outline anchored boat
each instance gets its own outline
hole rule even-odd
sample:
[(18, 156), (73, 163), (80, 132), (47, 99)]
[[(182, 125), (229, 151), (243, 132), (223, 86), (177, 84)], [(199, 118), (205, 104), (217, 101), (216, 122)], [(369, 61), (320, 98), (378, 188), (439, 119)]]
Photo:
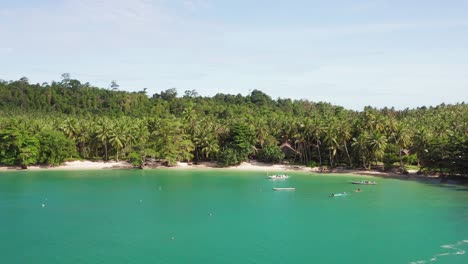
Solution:
[(360, 180), (362, 181), (350, 181), (351, 184), (355, 184), (368, 185), (374, 185), (378, 184), (374, 181)]
[(285, 174), (277, 174), (279, 175), (273, 175), (267, 177), (270, 179), (287, 179), (289, 176)]
[(332, 197), (346, 196), (348, 194), (345, 192), (341, 192), (343, 193), (333, 193), (329, 196)]
[(278, 191), (295, 191), (295, 188), (293, 187), (288, 187), (286, 188), (273, 188), (273, 190)]

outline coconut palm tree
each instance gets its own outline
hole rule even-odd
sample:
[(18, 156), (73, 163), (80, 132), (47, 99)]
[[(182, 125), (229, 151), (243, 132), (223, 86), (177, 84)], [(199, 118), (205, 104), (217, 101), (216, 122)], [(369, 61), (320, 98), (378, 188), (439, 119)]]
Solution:
[(322, 137), (324, 133), (324, 128), (323, 124), (320, 120), (319, 118), (315, 117), (312, 121), (311, 125), (309, 128), (309, 132), (312, 136), (316, 146), (319, 159), (319, 163), (321, 167), (322, 166), (322, 162), (321, 151), (320, 147), (322, 143)]
[(354, 151), (359, 154), (360, 160), (361, 158), (363, 168), (369, 169), (371, 168), (370, 157), (369, 136), (369, 134), (365, 131), (359, 131), (358, 136), (354, 138), (353, 139), (352, 148), (353, 146)]
[(65, 121), (61, 124), (60, 128), (64, 133), (66, 136), (75, 141), (78, 133), (78, 123), (77, 119), (69, 117), (64, 120)]
[(392, 134), (394, 140), (396, 144), (399, 148), (400, 170), (403, 171), (405, 170), (404, 167), (402, 156), (404, 149), (408, 147), (411, 142), (411, 132), (406, 125), (402, 123), (398, 123), (395, 127), (395, 128)]
[(348, 150), (347, 143), (351, 140), (352, 136), (351, 132), (352, 120), (346, 117), (339, 120), (337, 128), (338, 138), (342, 143), (346, 153), (350, 167), (352, 167), (352, 163), (350, 155)]
[(378, 132), (374, 132), (371, 136), (370, 141), (370, 146), (372, 151), (373, 157), (374, 157), (376, 161), (382, 161), (383, 157), (384, 156), (388, 141), (386, 136), (385, 135)]
[(126, 124), (117, 121), (111, 128), (109, 138), (109, 142), (116, 152), (115, 160), (119, 162), (119, 151), (121, 151), (124, 147), (126, 143), (127, 136), (126, 131)]
[(108, 146), (112, 130), (112, 126), (110, 122), (107, 118), (99, 118), (96, 125), (96, 135), (99, 141), (103, 144), (105, 153), (105, 161), (109, 160), (108, 151)]

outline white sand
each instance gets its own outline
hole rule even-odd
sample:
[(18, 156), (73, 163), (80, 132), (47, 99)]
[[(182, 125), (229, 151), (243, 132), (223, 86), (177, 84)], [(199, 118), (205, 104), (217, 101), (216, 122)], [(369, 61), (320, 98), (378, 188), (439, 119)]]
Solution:
[(416, 171), (408, 173), (410, 175), (403, 175), (395, 173), (389, 172), (384, 172), (372, 170), (348, 169), (337, 168), (332, 171), (323, 171), (321, 172), (319, 167), (310, 168), (303, 165), (298, 165), (276, 164), (273, 165), (255, 161), (251, 161), (247, 162), (244, 162), (237, 166), (225, 167), (219, 167), (214, 163), (206, 162), (200, 163), (196, 165), (183, 162), (178, 162), (176, 166), (170, 169), (213, 169), (226, 170), (249, 171), (277, 172), (289, 172), (293, 171), (300, 172), (308, 172), (312, 174), (340, 175), (347, 174), (345, 175), (364, 176), (375, 176), (384, 177), (405, 178), (409, 176), (415, 176)]
[[(50, 167), (46, 166), (28, 166), (27, 169), (30, 170), (90, 170), (109, 169), (130, 168), (133, 166), (131, 164), (125, 161), (118, 161), (120, 162), (112, 161), (107, 162), (101, 161), (97, 162), (91, 161), (70, 161), (68, 162), (64, 162), (64, 164), (59, 166)], [(21, 167), (0, 167), (0, 171), (3, 170), (21, 170)]]
[[(218, 167), (216, 163), (208, 162), (203, 162), (195, 165), (184, 162), (178, 162), (176, 166), (172, 167), (168, 169), (182, 170), (191, 169), (203, 169), (226, 170), (249, 171), (255, 171), (270, 172), (274, 173), (279, 172), (288, 172), (295, 171), (299, 172), (320, 173), (320, 168), (310, 168), (302, 165), (273, 164), (274, 165), (253, 161), (245, 162), (237, 166), (233, 166), (225, 168)], [(28, 166), (28, 170), (89, 170), (112, 169), (124, 169), (133, 168), (132, 164), (125, 161), (110, 161), (106, 162), (102, 161), (69, 161), (71, 162), (66, 162), (62, 165), (53, 167), (43, 166)], [(407, 177), (399, 174), (375, 171), (359, 170), (352, 170), (336, 169), (330, 172), (322, 172), (328, 175), (339, 174), (343, 174), (363, 176), (367, 175), (370, 176), (397, 177)], [(4, 167), (0, 167), (0, 171), (15, 170), (21, 170), (20, 167)], [(163, 169), (168, 167), (159, 167)], [(414, 173), (410, 173), (410, 175), (414, 175)]]
[(270, 164), (263, 163), (255, 161), (248, 162), (244, 162), (237, 166), (225, 167), (219, 167), (215, 164), (217, 163), (203, 162), (196, 165), (193, 164), (189, 164), (185, 162), (178, 162), (174, 169), (185, 169), (210, 168), (230, 170), (249, 171), (263, 171), (267, 172), (278, 171), (296, 171), (313, 172), (317, 172), (320, 170), (317, 168), (311, 168), (303, 166), (297, 165), (275, 164), (274, 165)]

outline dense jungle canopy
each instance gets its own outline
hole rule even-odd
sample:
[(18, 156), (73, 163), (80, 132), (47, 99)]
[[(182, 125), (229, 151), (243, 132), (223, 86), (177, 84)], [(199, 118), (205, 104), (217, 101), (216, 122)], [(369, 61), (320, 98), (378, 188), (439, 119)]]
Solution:
[(178, 161), (215, 161), (224, 166), (235, 165), (252, 158), (269, 163), (286, 162), (311, 166), (378, 168), (406, 170), (405, 168), (418, 166), (419, 170), (449, 174), (468, 175), (468, 106), (463, 102), (453, 105), (440, 104), (436, 106), (399, 110), (388, 108), (379, 109), (367, 107), (360, 111), (349, 110), (328, 103), (286, 99), (273, 99), (258, 89), (245, 96), (219, 93), (212, 97), (202, 97), (194, 90), (186, 91), (181, 96), (176, 89), (169, 89), (149, 96), (145, 89), (138, 92), (119, 91), (115, 82), (107, 89), (98, 88), (71, 78), (67, 73), (60, 82), (33, 84), (24, 77), (15, 81), (0, 81), (0, 164), (26, 166), (34, 164), (57, 165), (68, 159), (111, 160), (131, 160), (137, 167), (149, 160), (161, 160), (173, 165)]

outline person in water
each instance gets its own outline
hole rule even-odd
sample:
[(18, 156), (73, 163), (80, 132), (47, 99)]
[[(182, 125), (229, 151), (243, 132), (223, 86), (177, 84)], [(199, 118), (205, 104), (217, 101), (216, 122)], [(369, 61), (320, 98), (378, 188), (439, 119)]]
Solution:
[(333, 193), (329, 196), (334, 197), (336, 195)]
[(355, 192), (359, 192), (363, 191), (359, 188), (355, 190)]

